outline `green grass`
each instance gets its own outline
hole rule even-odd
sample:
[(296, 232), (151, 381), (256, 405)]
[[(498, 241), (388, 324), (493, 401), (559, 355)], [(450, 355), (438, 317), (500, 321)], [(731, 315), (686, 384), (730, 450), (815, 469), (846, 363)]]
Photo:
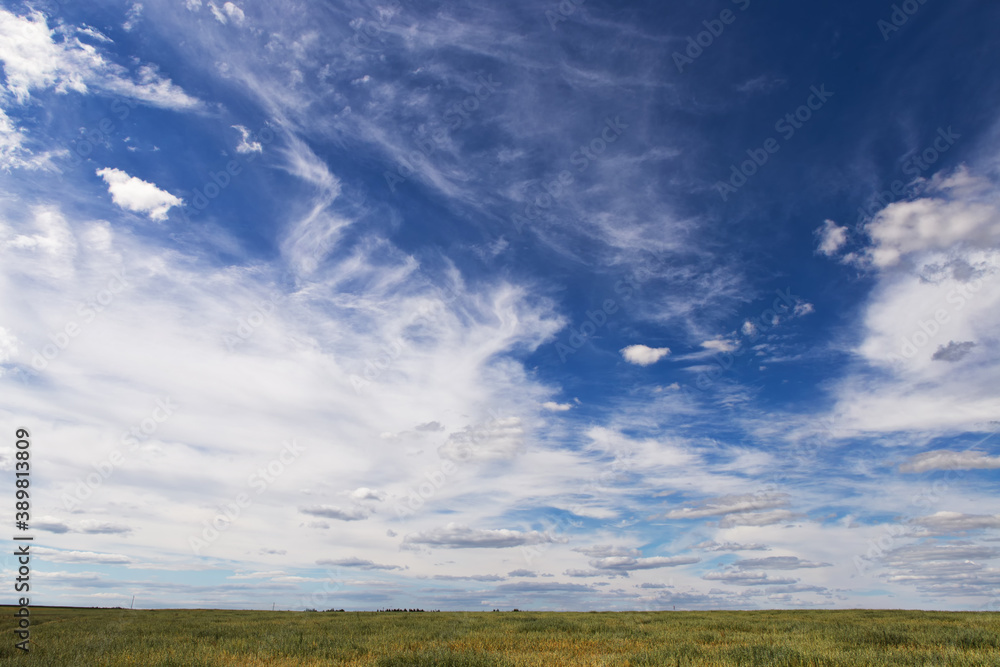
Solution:
[(32, 610), (32, 650), (27, 656), (14, 648), (12, 607), (2, 608), (7, 627), (0, 649), (0, 665), (92, 666), (239, 666), (348, 665), (360, 667), (457, 667), (702, 666), (743, 665), (756, 667), (843, 666), (1000, 666), (1000, 614), (899, 611), (803, 611), (608, 613), (369, 613), (176, 610), (133, 611), (102, 609), (37, 608)]

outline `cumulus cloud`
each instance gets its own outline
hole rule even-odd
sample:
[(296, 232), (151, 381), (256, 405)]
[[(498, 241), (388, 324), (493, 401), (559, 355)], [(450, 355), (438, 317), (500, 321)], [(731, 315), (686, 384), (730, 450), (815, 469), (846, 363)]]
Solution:
[(443, 527), (406, 536), (403, 541), (403, 545), (423, 545), (448, 548), (502, 548), (549, 543), (564, 541), (556, 538), (549, 534), (536, 531), (520, 531), (503, 529), (491, 530), (475, 529), (456, 523), (450, 523)]
[(866, 230), (873, 241), (867, 255), (876, 267), (888, 267), (898, 264), (903, 256), (919, 252), (953, 249), (958, 246), (977, 247), (995, 247), (1000, 244), (1000, 218), (996, 214), (996, 208), (990, 198), (993, 186), (984, 179), (972, 176), (964, 166), (949, 176), (937, 175), (927, 190), (930, 196), (910, 201), (895, 202), (879, 212)]
[(542, 407), (546, 410), (554, 412), (563, 412), (571, 410), (574, 407), (573, 404), (567, 403), (562, 404), (555, 402), (549, 401), (542, 404)]
[(59, 519), (49, 516), (43, 516), (33, 520), (31, 526), (36, 529), (59, 534), (71, 532), (71, 527)]
[(31, 550), (46, 562), (67, 563), (90, 563), (111, 565), (128, 564), (133, 560), (125, 555), (120, 554), (83, 551), (66, 551), (47, 548), (38, 546)]
[(597, 558), (616, 557), (637, 557), (642, 554), (638, 549), (614, 546), (610, 545), (596, 545), (587, 547), (576, 547), (571, 550)]
[(710, 572), (704, 575), (703, 579), (742, 586), (780, 585), (795, 584), (799, 581), (798, 579), (781, 577), (775, 578), (770, 577), (766, 572), (755, 572), (734, 571), (730, 572)]
[(962, 342), (951, 341), (946, 345), (941, 345), (932, 356), (932, 360), (949, 362), (953, 363), (959, 361), (968, 355), (976, 345), (973, 341), (968, 341)]
[(318, 505), (301, 508), (300, 511), (305, 514), (326, 518), (344, 521), (356, 521), (366, 519), (371, 515), (371, 511), (367, 509), (359, 507), (348, 509), (341, 509), (340, 507), (327, 505)]
[(239, 125), (234, 125), (231, 127), (241, 133), (241, 142), (236, 146), (236, 151), (241, 154), (256, 153), (262, 153), (263, 149), (262, 144), (258, 141), (249, 141), (252, 134), (245, 126)]
[(846, 244), (847, 240), (848, 228), (845, 226), (839, 226), (832, 220), (824, 220), (823, 225), (814, 231), (819, 240), (817, 251), (822, 254), (827, 256), (831, 256), (835, 254)]
[(85, 520), (80, 522), (79, 532), (89, 534), (127, 534), (132, 532), (132, 528), (122, 524), (112, 522), (108, 522), (93, 520)]
[(457, 461), (477, 461), (511, 459), (524, 449), (524, 431), (519, 417), (495, 419), (483, 424), (467, 427), (460, 432), (452, 433), (444, 444), (436, 450), (441, 457)]
[(338, 559), (321, 559), (315, 562), (319, 565), (345, 567), (367, 570), (400, 570), (407, 569), (401, 566), (376, 563), (370, 560), (353, 557)]
[(670, 354), (670, 349), (665, 347), (661, 348), (652, 348), (645, 345), (638, 344), (626, 347), (620, 351), (626, 361), (635, 365), (646, 366), (652, 365)]
[(719, 528), (731, 528), (741, 526), (764, 526), (787, 522), (800, 518), (802, 515), (786, 510), (776, 510), (768, 512), (740, 513), (727, 515), (718, 522)]
[(731, 565), (738, 569), (748, 569), (753, 568), (766, 570), (771, 569), (789, 570), (794, 569), (813, 568), (830, 567), (831, 563), (816, 562), (804, 560), (797, 557), (785, 557), (778, 556), (772, 557), (738, 560)]
[(618, 571), (629, 571), (655, 569), (691, 564), (699, 562), (700, 558), (691, 556), (679, 557), (657, 557), (637, 558), (625, 556), (612, 556), (589, 561), (589, 565), (597, 570)]
[(385, 499), (386, 495), (384, 492), (379, 491), (365, 487), (359, 487), (350, 493), (351, 498), (357, 501), (371, 500), (380, 501)]
[(664, 517), (670, 519), (692, 519), (719, 516), (738, 513), (742, 514), (753, 511), (788, 506), (788, 494), (778, 493), (731, 495), (708, 499), (693, 507), (689, 507), (672, 510), (666, 513)]
[(730, 552), (743, 551), (763, 551), (770, 550), (768, 546), (754, 543), (745, 544), (729, 542), (721, 543), (713, 541), (705, 541), (694, 546), (708, 551), (726, 551)]
[(146, 214), (153, 220), (161, 221), (166, 219), (169, 209), (174, 206), (179, 206), (183, 203), (181, 199), (165, 191), (161, 190), (153, 184), (132, 176), (121, 170), (112, 168), (103, 168), (96, 171), (106, 182), (114, 203), (125, 210)]
[(445, 427), (437, 421), (432, 421), (430, 422), (422, 423), (413, 428), (419, 432), (440, 432), (445, 430)]
[(951, 535), (982, 530), (1000, 528), (1000, 515), (973, 515), (947, 511), (941, 511), (928, 516), (912, 519), (911, 523), (924, 528), (926, 535)]
[(536, 573), (530, 570), (522, 569), (516, 569), (508, 572), (508, 577), (529, 577), (533, 578), (538, 576)]
[(900, 472), (909, 473), (921, 473), (933, 470), (960, 470), (983, 469), (995, 469), (1000, 468), (1000, 456), (990, 456), (983, 452), (970, 450), (966, 451), (935, 450), (917, 455), (913, 457), (899, 466)]

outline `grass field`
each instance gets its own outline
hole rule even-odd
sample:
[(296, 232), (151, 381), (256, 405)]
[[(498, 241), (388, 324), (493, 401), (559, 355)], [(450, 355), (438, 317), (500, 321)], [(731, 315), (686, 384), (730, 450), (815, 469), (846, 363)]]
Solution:
[(1000, 666), (1000, 614), (899, 611), (798, 611), (605, 613), (463, 612), (419, 613), (214, 611), (204, 610), (140, 610), (40, 608), (32, 609), (32, 647), (29, 656), (14, 648), (12, 607), (2, 608), (7, 627), (0, 650), (0, 665), (224, 666), (346, 665), (380, 667), (429, 666), (459, 667), (552, 666), (693, 666), (697, 665), (798, 666), (909, 665)]

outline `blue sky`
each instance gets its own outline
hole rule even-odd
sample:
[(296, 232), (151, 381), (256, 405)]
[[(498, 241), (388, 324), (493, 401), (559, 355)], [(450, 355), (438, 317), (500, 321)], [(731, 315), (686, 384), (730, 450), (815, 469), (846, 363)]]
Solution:
[(899, 608), (980, 609), (1000, 606), (999, 386), (1000, 214), (995, 37), (1000, 8), (980, 2), (768, 4), (755, 0), (655, 3), (280, 2), (177, 0), (170, 2), (0, 2), (0, 420), (3, 487), (13, 493), (14, 429), (33, 432), (34, 603), (149, 607), (523, 609)]

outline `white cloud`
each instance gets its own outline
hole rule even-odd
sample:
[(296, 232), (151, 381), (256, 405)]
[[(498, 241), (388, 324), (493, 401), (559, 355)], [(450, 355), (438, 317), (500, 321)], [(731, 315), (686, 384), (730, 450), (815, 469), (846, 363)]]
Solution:
[(245, 22), (245, 15), (242, 9), (232, 2), (225, 2), (221, 8), (213, 2), (209, 2), (209, 7), (216, 20), (223, 24), (227, 24), (231, 20), (234, 24), (241, 25)]
[(911, 473), (921, 473), (933, 470), (960, 470), (983, 469), (1000, 469), (1000, 456), (990, 456), (984, 452), (974, 451), (962, 451), (936, 450), (916, 455), (899, 466), (900, 472)]
[(705, 349), (723, 353), (731, 352), (735, 350), (737, 346), (733, 341), (719, 338), (719, 339), (708, 340), (701, 343), (701, 347), (705, 348)]
[(543, 402), (542, 407), (546, 410), (554, 412), (563, 412), (571, 410), (574, 406), (570, 403), (563, 403), (563, 404), (551, 401), (548, 401), (544, 403)]
[(141, 100), (151, 105), (174, 109), (190, 109), (201, 105), (198, 100), (189, 96), (169, 79), (161, 77), (154, 66), (144, 65), (139, 67), (136, 80), (132, 79), (124, 67), (110, 62), (92, 45), (84, 43), (64, 30), (59, 29), (61, 39), (55, 39), (58, 31), (49, 29), (45, 16), (38, 11), (21, 17), (0, 8), (0, 60), (3, 64), (6, 88), (21, 103), (27, 102), (32, 90), (52, 88), (59, 93), (75, 92), (87, 93), (91, 87)]
[(974, 177), (964, 168), (949, 176), (935, 175), (921, 199), (893, 203), (877, 214), (868, 228), (871, 246), (858, 254), (875, 272), (875, 285), (862, 311), (860, 344), (853, 350), (862, 363), (856, 372), (848, 373), (835, 388), (836, 404), (832, 416), (838, 436), (891, 432), (957, 433), (986, 431), (991, 420), (995, 420), (1000, 391), (995, 380), (1000, 364), (995, 352), (995, 332), (1000, 324), (1000, 199), (984, 179)]
[(682, 508), (669, 511), (664, 516), (669, 519), (689, 519), (722, 516), (730, 514), (744, 514), (751, 511), (788, 506), (788, 494), (767, 492), (769, 493), (732, 495), (709, 499), (704, 501), (695, 507)]
[(721, 519), (718, 524), (720, 528), (731, 528), (741, 526), (765, 526), (792, 521), (801, 517), (800, 515), (788, 510), (772, 510), (774, 511), (761, 512), (729, 514)]
[(598, 570), (623, 571), (629, 571), (653, 569), (691, 564), (699, 562), (700, 558), (691, 556), (677, 557), (657, 557), (637, 558), (626, 556), (610, 556), (589, 561), (589, 565)]
[(875, 267), (888, 267), (898, 264), (903, 256), (919, 252), (948, 250), (959, 246), (996, 248), (1000, 243), (1000, 218), (992, 198), (994, 190), (991, 184), (984, 179), (972, 176), (964, 166), (950, 176), (937, 175), (927, 190), (929, 195), (919, 199), (892, 203), (877, 214), (867, 230), (873, 244), (867, 253)]
[(524, 431), (520, 417), (508, 417), (493, 420), (484, 424), (467, 427), (461, 431), (451, 434), (446, 442), (437, 449), (440, 457), (458, 461), (478, 461), (511, 459), (524, 449)]
[(910, 522), (926, 529), (928, 535), (951, 535), (966, 532), (1000, 528), (1000, 515), (972, 515), (949, 511), (941, 511), (931, 515), (914, 519)]
[(505, 548), (517, 546), (543, 544), (562, 541), (549, 534), (536, 531), (519, 531), (503, 529), (493, 530), (474, 529), (467, 526), (452, 522), (443, 527), (406, 536), (402, 545), (423, 545), (448, 548)]
[(30, 170), (42, 169), (50, 171), (58, 171), (51, 161), (53, 157), (65, 155), (69, 152), (65, 149), (59, 149), (35, 155), (26, 145), (29, 136), (22, 130), (16, 127), (14, 123), (2, 108), (0, 108), (0, 170), (8, 172), (16, 168), (22, 168)]
[(143, 7), (142, 3), (134, 2), (131, 6), (126, 16), (126, 20), (122, 27), (127, 32), (132, 30), (141, 18)]
[(350, 493), (350, 495), (353, 499), (359, 501), (368, 500), (383, 501), (387, 495), (383, 492), (365, 487), (359, 487)]
[(819, 238), (818, 252), (827, 256), (831, 256), (835, 254), (846, 244), (847, 240), (848, 228), (845, 226), (839, 226), (832, 220), (824, 220), (824, 224), (814, 232)]
[(131, 558), (123, 554), (105, 553), (86, 551), (66, 551), (47, 548), (38, 546), (33, 548), (32, 552), (37, 554), (44, 562), (65, 563), (90, 563), (111, 565), (128, 564), (132, 562)]
[(626, 347), (620, 351), (626, 361), (630, 363), (642, 366), (648, 366), (657, 362), (670, 354), (670, 348), (652, 348), (645, 345), (638, 344)]
[(240, 125), (233, 125), (232, 128), (240, 132), (241, 136), (241, 142), (237, 145), (236, 150), (239, 153), (244, 154), (256, 152), (257, 153), (262, 153), (263, 149), (262, 144), (258, 141), (248, 141), (252, 133), (244, 126)]
[(111, 168), (103, 168), (96, 171), (97, 175), (101, 176), (107, 184), (114, 203), (125, 210), (147, 214), (153, 220), (161, 221), (166, 219), (169, 209), (174, 206), (179, 206), (183, 203), (181, 199), (165, 191), (161, 190), (151, 183), (129, 175), (122, 170)]
[(336, 506), (322, 505), (305, 507), (300, 509), (302, 513), (314, 516), (345, 521), (357, 521), (366, 519), (372, 514), (371, 510), (362, 507), (358, 507), (347, 509), (342, 509)]
[[(12, 333), (3, 327), (0, 327), (0, 363), (4, 363), (14, 357), (18, 352), (18, 340)], [(2, 374), (2, 369), (0, 369), (0, 374)]]
[(755, 572), (731, 571), (729, 572), (710, 572), (704, 575), (703, 578), (710, 581), (718, 581), (729, 584), (743, 586), (777, 585), (796, 584), (800, 579), (781, 577), (773, 578), (765, 572)]

